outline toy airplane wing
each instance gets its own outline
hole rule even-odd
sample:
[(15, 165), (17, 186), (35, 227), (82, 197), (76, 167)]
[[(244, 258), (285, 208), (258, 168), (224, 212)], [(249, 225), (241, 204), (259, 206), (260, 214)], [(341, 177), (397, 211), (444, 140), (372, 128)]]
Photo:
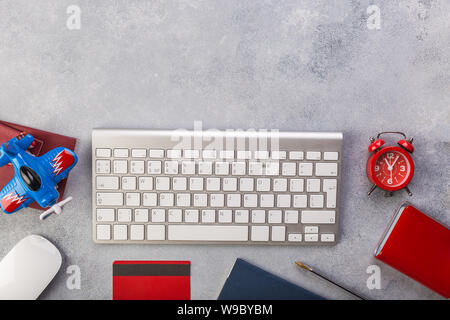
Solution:
[(0, 202), (2, 210), (6, 213), (10, 214), (15, 212), (21, 209), (29, 206), (34, 200), (33, 198), (28, 196), (26, 190), (24, 190), (19, 181), (17, 177), (14, 177), (2, 190), (0, 193)]
[(39, 162), (47, 172), (53, 179), (55, 185), (68, 176), (69, 171), (76, 165), (77, 161), (77, 157), (74, 152), (66, 148), (60, 147), (54, 149), (39, 157)]

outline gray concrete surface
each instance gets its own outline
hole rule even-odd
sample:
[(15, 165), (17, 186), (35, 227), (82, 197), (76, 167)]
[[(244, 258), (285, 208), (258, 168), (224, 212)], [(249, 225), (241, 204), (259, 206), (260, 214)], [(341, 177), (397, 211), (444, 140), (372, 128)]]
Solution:
[[(112, 262), (116, 259), (186, 259), (192, 262), (192, 299), (216, 299), (236, 257), (240, 257), (328, 298), (346, 299), (350, 297), (296, 268), (293, 260), (307, 262), (339, 282), (373, 299), (440, 299), (437, 294), (374, 259), (372, 253), (396, 207), (407, 199), (445, 224), (450, 225), (449, 157), (450, 153), (450, 2), (445, 0), (349, 1), (208, 1), (66, 0), (52, 1), (0, 0), (0, 119), (77, 137), (80, 162), (71, 175), (67, 191), (76, 199), (62, 215), (41, 223), (37, 212), (29, 209), (12, 216), (0, 215), (0, 258), (20, 239), (31, 233), (43, 235), (55, 243), (64, 254), (64, 265), (41, 299), (111, 299)], [(91, 239), (91, 207), (90, 136), (92, 128), (192, 128), (195, 120), (202, 120), (204, 128), (257, 128), (305, 131), (341, 131), (345, 134), (340, 228), (342, 240), (334, 247), (293, 247), (94, 245)], [(367, 198), (369, 183), (364, 172), (369, 137), (384, 129), (400, 130), (414, 137), (416, 173), (410, 187), (414, 195), (410, 198), (402, 191), (387, 200), (380, 191)], [(373, 263), (381, 267), (382, 289), (368, 290), (366, 268)], [(69, 30), (66, 26), (68, 5), (78, 5), (81, 10), (81, 30)], [(77, 264), (81, 270), (81, 290), (68, 290), (66, 267)], [(374, 4), (381, 8), (380, 30), (367, 28), (367, 7)]]

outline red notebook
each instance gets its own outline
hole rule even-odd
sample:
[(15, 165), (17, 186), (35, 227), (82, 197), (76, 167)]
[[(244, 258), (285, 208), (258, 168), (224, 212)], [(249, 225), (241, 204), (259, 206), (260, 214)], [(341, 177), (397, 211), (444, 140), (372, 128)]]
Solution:
[[(76, 139), (71, 137), (65, 136), (44, 131), (11, 123), (0, 120), (0, 144), (8, 141), (22, 132), (30, 133), (35, 139), (35, 146), (29, 150), (34, 156), (40, 156), (53, 149), (60, 146), (65, 147), (74, 151), (76, 143)], [(14, 169), (10, 166), (6, 166), (0, 167), (0, 190), (14, 177)], [(67, 179), (63, 179), (58, 185), (58, 191), (60, 195), (59, 201), (63, 200)], [(32, 208), (43, 210), (40, 206), (33, 202), (30, 206)]]
[(115, 261), (113, 264), (113, 300), (190, 300), (190, 261)]
[(376, 258), (428, 287), (446, 298), (450, 298), (450, 230), (446, 227), (414, 207), (408, 203), (404, 203), (394, 216), (384, 235), (381, 240), (375, 253)]

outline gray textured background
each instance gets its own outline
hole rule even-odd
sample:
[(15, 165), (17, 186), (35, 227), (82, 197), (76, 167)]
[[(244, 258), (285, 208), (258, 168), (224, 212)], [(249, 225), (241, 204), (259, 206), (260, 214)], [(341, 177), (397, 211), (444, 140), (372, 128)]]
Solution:
[[(192, 262), (192, 299), (216, 299), (236, 256), (243, 258), (328, 298), (347, 299), (347, 295), (295, 268), (293, 260), (303, 260), (356, 291), (376, 299), (440, 299), (438, 295), (396, 271), (374, 260), (372, 253), (395, 208), (407, 199), (444, 223), (450, 225), (449, 153), (450, 111), (450, 2), (446, 0), (360, 1), (241, 1), (237, 0), (207, 1), (194, 0), (174, 1), (97, 1), (66, 0), (56, 1), (0, 0), (0, 113), (1, 119), (77, 137), (80, 162), (71, 175), (67, 191), (76, 199), (61, 216), (39, 223), (37, 211), (27, 209), (13, 216), (0, 216), (0, 256), (4, 256), (16, 242), (30, 233), (41, 234), (56, 244), (64, 254), (64, 264), (57, 277), (41, 297), (47, 299), (111, 299), (112, 262), (116, 259), (186, 259)], [(206, 246), (94, 245), (91, 239), (91, 213), (90, 136), (92, 128), (192, 128), (194, 120), (202, 120), (204, 128), (260, 128), (303, 131), (344, 131), (343, 181), (341, 201), (340, 242), (336, 247), (282, 247)], [(368, 137), (384, 129), (400, 130), (415, 137), (416, 174), (410, 186), (414, 194), (411, 199), (403, 191), (386, 200), (378, 190), (370, 199), (366, 195), (369, 185), (364, 170), (367, 155)], [(81, 290), (67, 290), (65, 269), (72, 264), (80, 266), (82, 274)], [(368, 290), (366, 268), (373, 264), (380, 265), (382, 273), (382, 290)], [(68, 30), (66, 9), (71, 3), (81, 7), (81, 30)], [(368, 30), (366, 7), (376, 3), (381, 9), (381, 30)]]

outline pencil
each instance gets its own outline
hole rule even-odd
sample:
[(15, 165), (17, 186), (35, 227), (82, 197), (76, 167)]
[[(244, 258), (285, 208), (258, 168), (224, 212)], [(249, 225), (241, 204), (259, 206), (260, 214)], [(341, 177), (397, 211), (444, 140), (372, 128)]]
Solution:
[(314, 274), (322, 279), (327, 281), (338, 287), (351, 294), (354, 296), (355, 296), (362, 300), (366, 300), (365, 298), (359, 295), (340, 285), (322, 275), (315, 271), (310, 267), (300, 262), (296, 261), (296, 265), (303, 269), (304, 269)]

